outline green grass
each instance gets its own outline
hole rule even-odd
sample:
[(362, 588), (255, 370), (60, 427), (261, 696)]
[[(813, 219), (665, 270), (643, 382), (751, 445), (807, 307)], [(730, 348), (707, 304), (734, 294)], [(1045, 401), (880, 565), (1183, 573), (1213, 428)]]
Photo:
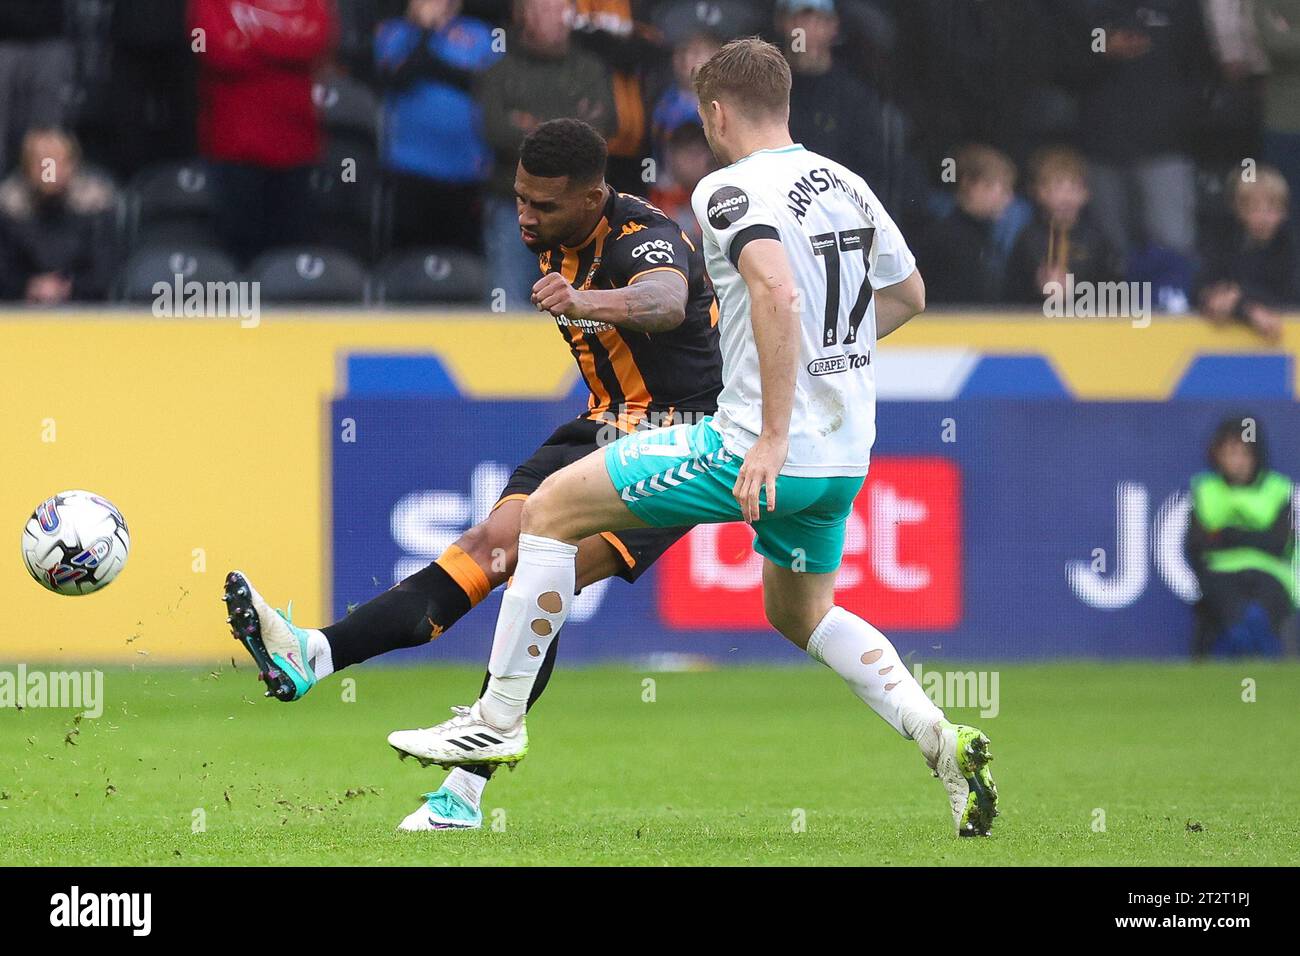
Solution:
[[(1300, 723), (1300, 666), (1249, 662), (1214, 666), (1072, 665), (1000, 667), (1000, 714), (987, 720), (967, 709), (949, 715), (984, 728), (992, 740), (1003, 811), (991, 839), (957, 840), (939, 782), (929, 777), (912, 743), (902, 740), (820, 667), (652, 675), (629, 669), (561, 670), (530, 723), (531, 755), (512, 773), (501, 771), (485, 792), (485, 814), (505, 827), (469, 833), (397, 834), (393, 827), (443, 775), (397, 759), (383, 740), (389, 729), (431, 725), (478, 689), (478, 669), (356, 669), (356, 702), (343, 702), (337, 676), (294, 705), (264, 700), (250, 669), (107, 671), (104, 715), (74, 725), (71, 710), (0, 710), (0, 865), (65, 864), (594, 864), (1295, 865), (1300, 859), (1296, 731)], [(1258, 701), (1242, 702), (1242, 679), (1256, 680)], [(643, 679), (655, 678), (655, 702), (643, 702)], [(198, 810), (205, 816), (206, 832), (191, 832)], [(803, 811), (807, 829), (795, 833), (796, 811)], [(1105, 832), (1093, 828), (1098, 810), (1105, 813)]]

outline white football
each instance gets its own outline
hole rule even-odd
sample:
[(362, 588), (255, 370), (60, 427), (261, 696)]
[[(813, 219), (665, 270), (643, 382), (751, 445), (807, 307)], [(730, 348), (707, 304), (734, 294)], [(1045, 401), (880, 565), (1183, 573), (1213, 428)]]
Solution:
[(39, 504), (23, 529), (22, 546), (24, 561), (33, 578), (49, 590), (64, 595), (83, 595), (99, 590), (115, 579), (127, 560), (130, 544), (128, 528), (120, 511), (105, 498), (83, 490), (68, 490), (52, 496)]

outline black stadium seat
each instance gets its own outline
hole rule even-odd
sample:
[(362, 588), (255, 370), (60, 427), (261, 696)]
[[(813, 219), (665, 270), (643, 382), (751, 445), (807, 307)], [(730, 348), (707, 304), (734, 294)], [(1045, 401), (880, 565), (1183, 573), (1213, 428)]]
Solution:
[(367, 296), (368, 277), (365, 269), (358, 260), (344, 251), (322, 246), (282, 247), (263, 253), (248, 268), (248, 278), (260, 283), (261, 302), (278, 304), (313, 303), (365, 304)]
[(132, 253), (125, 264), (119, 278), (117, 300), (131, 303), (150, 302), (155, 298), (154, 284), (161, 282), (174, 286), (178, 274), (187, 282), (229, 282), (240, 278), (238, 268), (227, 254), (211, 246), (178, 244), (144, 247)]
[(311, 202), (309, 235), (322, 245), (343, 249), (365, 262), (372, 262), (377, 239), (380, 202), (380, 178), (378, 162), (372, 149), (353, 149), (355, 142), (337, 141), (330, 144), (323, 162), (311, 171), (309, 181)]
[(376, 138), (380, 106), (377, 97), (365, 84), (353, 78), (341, 75), (320, 79), (312, 85), (312, 97), (327, 133), (331, 136), (342, 135), (370, 142), (372, 150)]
[(220, 247), (222, 243), (211, 221), (201, 219), (183, 218), (159, 220), (143, 224), (133, 238), (132, 245), (136, 248), (167, 246), (197, 246)]
[(483, 300), (486, 284), (486, 267), (481, 257), (457, 249), (424, 248), (396, 252), (385, 259), (376, 271), (375, 298), (377, 304), (478, 303)]
[(212, 187), (208, 171), (198, 160), (187, 162), (171, 162), (154, 165), (138, 173), (128, 186), (133, 222), (136, 227), (143, 223), (163, 219), (173, 220), (183, 218), (195, 219), (210, 218), (214, 205)]

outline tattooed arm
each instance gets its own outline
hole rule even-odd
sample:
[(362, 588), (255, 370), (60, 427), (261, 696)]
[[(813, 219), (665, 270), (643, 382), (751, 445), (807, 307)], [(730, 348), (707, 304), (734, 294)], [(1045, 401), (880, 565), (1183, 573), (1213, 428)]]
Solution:
[(535, 284), (531, 299), (539, 310), (576, 319), (607, 323), (629, 331), (649, 333), (669, 331), (681, 325), (685, 318), (688, 295), (688, 286), (684, 276), (675, 269), (656, 269), (636, 277), (625, 288), (606, 290), (577, 290), (558, 273), (549, 273)]

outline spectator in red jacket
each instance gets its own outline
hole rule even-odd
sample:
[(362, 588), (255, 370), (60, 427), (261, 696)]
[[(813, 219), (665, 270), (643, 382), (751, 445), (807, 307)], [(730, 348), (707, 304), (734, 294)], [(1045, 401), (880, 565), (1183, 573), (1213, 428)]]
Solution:
[(330, 53), (338, 30), (331, 0), (191, 0), (190, 19), (199, 66), (198, 150), (213, 166), (213, 185), (217, 195), (218, 228), (231, 253), (244, 262), (269, 247), (302, 239), (308, 202), (308, 177), (321, 152), (321, 129), (310, 91), (316, 66)]

